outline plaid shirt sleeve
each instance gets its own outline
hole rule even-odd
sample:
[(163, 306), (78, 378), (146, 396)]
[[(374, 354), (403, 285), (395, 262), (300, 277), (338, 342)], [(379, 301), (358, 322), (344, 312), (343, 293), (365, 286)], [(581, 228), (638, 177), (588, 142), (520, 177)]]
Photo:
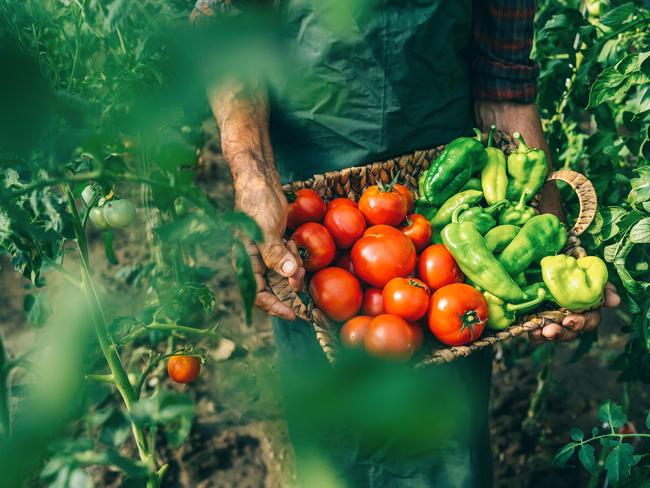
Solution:
[(534, 30), (535, 0), (473, 0), (473, 33), (472, 50), (474, 54), (471, 63), (473, 97), (477, 100), (506, 101), (521, 103), (530, 103), (534, 101), (537, 93), (537, 79), (539, 72), (539, 65), (530, 58)]

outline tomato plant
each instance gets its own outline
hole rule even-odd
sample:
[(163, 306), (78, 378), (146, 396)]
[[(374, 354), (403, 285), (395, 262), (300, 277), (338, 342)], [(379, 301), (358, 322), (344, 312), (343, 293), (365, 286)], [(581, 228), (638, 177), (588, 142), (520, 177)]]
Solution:
[(441, 287), (432, 294), (428, 316), (428, 324), (431, 331), (440, 342), (451, 346), (455, 346), (467, 344), (479, 338), (485, 328), (488, 315), (487, 304), (483, 294), (468, 284), (456, 283)]
[(351, 258), (356, 274), (365, 282), (377, 287), (381, 288), (393, 278), (409, 276), (415, 268), (416, 254), (415, 249), (410, 239), (397, 229), (386, 225), (377, 225), (367, 229), (362, 236), (353, 246), (351, 252)]
[(311, 279), (309, 285), (309, 292), (317, 307), (323, 311), (330, 319), (337, 321), (345, 321), (357, 314), (361, 307), (363, 295), (359, 281), (349, 272), (337, 267), (329, 267), (321, 270), (315, 273)]

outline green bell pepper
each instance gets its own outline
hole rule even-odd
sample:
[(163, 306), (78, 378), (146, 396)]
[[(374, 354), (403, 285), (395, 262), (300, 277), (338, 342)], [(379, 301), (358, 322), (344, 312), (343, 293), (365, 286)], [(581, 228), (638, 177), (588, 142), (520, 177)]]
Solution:
[(492, 124), (488, 137), (487, 147), (485, 150), (487, 154), (487, 162), (481, 173), (481, 188), (484, 194), (486, 202), (490, 205), (494, 204), (505, 199), (508, 183), (508, 179), (506, 167), (506, 158), (504, 153), (499, 149), (492, 146), (493, 133), (496, 127)]
[(496, 226), (496, 222), (491, 214), (497, 211), (507, 202), (505, 200), (486, 208), (478, 206), (469, 208), (469, 206), (465, 204), (458, 208), (468, 208), (460, 214), (458, 220), (461, 222), (471, 221), (475, 224), (480, 234), (483, 235)]
[(473, 222), (458, 222), (458, 215), (461, 209), (457, 209), (452, 216), (452, 222), (443, 228), (441, 235), (443, 243), (452, 255), (460, 268), (469, 280), (481, 288), (509, 303), (518, 303), (526, 301), (528, 298), (526, 294), (513, 280), (498, 260), (485, 245), (483, 238)]
[(570, 310), (579, 311), (596, 307), (600, 304), (608, 277), (607, 267), (603, 260), (595, 256), (587, 256), (576, 259), (566, 255), (558, 255), (556, 256), (547, 256), (541, 260), (542, 277), (554, 299), (559, 305)]
[(414, 207), (414, 212), (422, 215), (430, 221), (432, 220), (438, 211), (438, 208), (430, 205), (425, 202), (426, 201), (420, 200), (416, 200)]
[(486, 246), (494, 253), (500, 253), (513, 240), (520, 230), (520, 227), (513, 225), (499, 225), (488, 231), (484, 236)]
[(481, 179), (474, 177), (469, 179), (465, 185), (461, 188), (461, 191), (470, 190), (477, 190), (481, 191), (482, 189)]
[(504, 208), (499, 215), (499, 224), (504, 225), (508, 225), (506, 224), (521, 226), (531, 218), (536, 215), (536, 211), (534, 208), (530, 207), (525, 204), (526, 198), (526, 194), (522, 194), (517, 205)]
[(499, 261), (511, 276), (515, 276), (527, 269), (531, 263), (536, 262), (544, 257), (557, 254), (564, 246), (567, 240), (567, 230), (556, 216), (551, 214), (541, 214), (533, 217), (525, 223), (521, 230), (499, 256)]
[(478, 131), (478, 138), (461, 137), (450, 142), (424, 175), (420, 177), (419, 185), (423, 188), (419, 197), (434, 205), (441, 205), (464, 186), (473, 174), (481, 170), (487, 161), (487, 155), (484, 147), (480, 140), (480, 131)]
[(511, 304), (505, 302), (496, 296), (488, 292), (483, 292), (488, 305), (488, 317), (487, 328), (494, 330), (501, 330), (505, 329), (514, 323), (516, 319), (516, 312), (523, 312), (530, 311), (546, 299), (547, 294), (545, 289), (538, 285), (531, 285), (524, 290), (529, 297), (533, 297), (529, 301), (517, 304)]
[(452, 219), (452, 215), (457, 208), (465, 204), (469, 206), (479, 203), (483, 197), (483, 193), (479, 190), (466, 190), (454, 195), (444, 202), (435, 215), (430, 221), (433, 227), (441, 228), (450, 223)]
[(545, 181), (548, 173), (548, 168), (546, 156), (543, 150), (529, 147), (519, 133), (515, 132), (513, 135), (519, 142), (517, 150), (511, 153), (507, 160), (507, 172), (510, 177), (508, 181), (507, 192), (507, 198), (512, 201), (515, 201), (523, 195), (529, 200), (535, 196)]

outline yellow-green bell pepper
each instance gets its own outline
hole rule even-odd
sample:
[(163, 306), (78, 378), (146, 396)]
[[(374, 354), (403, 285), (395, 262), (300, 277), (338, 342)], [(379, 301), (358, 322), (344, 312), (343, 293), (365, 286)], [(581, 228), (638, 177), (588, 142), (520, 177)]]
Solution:
[(559, 305), (570, 310), (577, 311), (593, 308), (600, 304), (608, 277), (607, 267), (603, 260), (598, 257), (592, 256), (583, 257), (576, 259), (568, 255), (546, 256), (540, 261), (543, 280), (554, 299)]

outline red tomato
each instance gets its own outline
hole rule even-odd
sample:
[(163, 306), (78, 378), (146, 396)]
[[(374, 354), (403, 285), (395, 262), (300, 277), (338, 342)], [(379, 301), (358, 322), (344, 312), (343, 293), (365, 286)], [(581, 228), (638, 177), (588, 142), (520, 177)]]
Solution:
[(323, 225), (314, 222), (310, 222), (300, 226), (291, 236), (291, 240), (294, 241), (299, 250), (304, 264), (304, 268), (308, 271), (316, 271), (329, 265), (334, 259), (336, 252), (335, 242), (329, 232)]
[(359, 240), (352, 246), (351, 257), (356, 274), (364, 281), (375, 287), (381, 288), (394, 277), (404, 277), (410, 275), (415, 268), (416, 252), (411, 240), (396, 228), (385, 225), (377, 225), (367, 229)]
[(462, 282), (464, 278), (463, 274), (452, 256), (443, 244), (435, 244), (426, 248), (419, 257), (418, 264), (418, 276), (434, 290), (449, 284)]
[(363, 349), (365, 336), (372, 317), (361, 315), (362, 316), (357, 316), (350, 319), (343, 325), (339, 333), (341, 342), (345, 347), (353, 349)]
[(345, 252), (340, 254), (340, 256), (335, 260), (334, 266), (341, 268), (351, 273), (356, 276), (349, 252)]
[(349, 198), (335, 198), (335, 199), (329, 202), (327, 206), (328, 211), (341, 206), (350, 206), (356, 208), (357, 208), (357, 203), (353, 200)]
[(429, 305), (430, 293), (427, 285), (418, 279), (410, 278), (398, 278), (391, 279), (383, 289), (383, 303), (386, 313), (397, 315), (409, 322), (417, 321), (427, 312)]
[(201, 367), (200, 361), (197, 357), (181, 355), (176, 355), (169, 358), (167, 364), (167, 371), (170, 378), (177, 383), (189, 383), (193, 381), (198, 377)]
[(417, 351), (422, 347), (424, 339), (424, 334), (421, 323), (415, 322), (408, 323), (414, 338), (414, 346), (415, 344), (414, 350)]
[(404, 198), (400, 192), (393, 188), (383, 189), (376, 185), (366, 188), (358, 202), (358, 207), (370, 225), (375, 225), (384, 224), (393, 226), (397, 226), (401, 224), (405, 218), (407, 213), (407, 207)]
[(385, 313), (383, 303), (382, 290), (378, 288), (370, 287), (365, 290), (363, 299), (362, 308), (362, 313), (369, 316), (374, 317)]
[(325, 213), (326, 209), (325, 203), (318, 193), (311, 189), (301, 189), (294, 193), (290, 193), (286, 196), (290, 203), (288, 209), (287, 224), (287, 228), (291, 230), (298, 228), (301, 225), (308, 222), (321, 222)]
[(434, 292), (431, 301), (428, 317), (428, 324), (431, 331), (438, 340), (446, 345), (455, 346), (467, 344), (479, 338), (485, 327), (488, 316), (488, 306), (483, 294), (471, 286), (463, 283), (455, 283), (443, 287)]
[(382, 314), (372, 319), (368, 326), (364, 342), (366, 350), (370, 355), (384, 359), (404, 362), (409, 360), (415, 350), (415, 336), (408, 323), (398, 316), (389, 314)]
[(410, 238), (418, 252), (421, 251), (431, 243), (432, 228), (430, 222), (423, 215), (415, 213), (417, 214), (410, 214), (407, 218), (407, 225), (399, 228), (405, 235)]
[(309, 292), (317, 307), (325, 313), (330, 319), (341, 322), (347, 320), (357, 314), (362, 304), (362, 291), (359, 281), (349, 272), (337, 267), (330, 267), (321, 270), (314, 274), (309, 285)]
[(405, 202), (407, 209), (407, 213), (412, 213), (414, 208), (414, 199), (412, 194), (409, 189), (405, 186), (400, 184), (396, 184), (392, 187), (396, 190), (401, 194)]
[(365, 219), (362, 213), (356, 208), (347, 205), (343, 205), (327, 211), (324, 218), (324, 224), (334, 239), (339, 249), (349, 249), (353, 244), (363, 233), (366, 227)]

